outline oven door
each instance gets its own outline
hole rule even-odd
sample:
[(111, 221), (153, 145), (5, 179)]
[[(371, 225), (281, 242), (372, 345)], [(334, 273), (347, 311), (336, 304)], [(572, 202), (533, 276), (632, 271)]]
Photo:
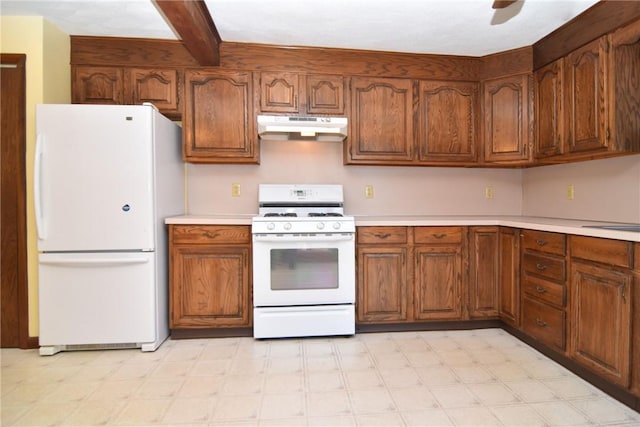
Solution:
[(336, 304), (353, 304), (355, 300), (355, 245), (353, 233), (315, 233), (306, 235), (282, 234), (253, 234), (253, 298), (255, 307)]

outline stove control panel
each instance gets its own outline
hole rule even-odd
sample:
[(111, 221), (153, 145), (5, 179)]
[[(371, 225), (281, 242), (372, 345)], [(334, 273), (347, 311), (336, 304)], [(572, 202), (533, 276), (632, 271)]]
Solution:
[(325, 233), (340, 232), (355, 232), (355, 220), (351, 217), (341, 217), (338, 219), (306, 220), (301, 218), (297, 219), (277, 220), (267, 217), (256, 217), (252, 223), (252, 233), (268, 233), (272, 234), (285, 233), (314, 233), (321, 232)]

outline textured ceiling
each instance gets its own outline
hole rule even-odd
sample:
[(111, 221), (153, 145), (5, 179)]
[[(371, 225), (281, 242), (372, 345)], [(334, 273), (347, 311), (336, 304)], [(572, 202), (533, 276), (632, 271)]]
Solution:
[[(598, 0), (521, 0), (505, 9), (496, 12), (491, 7), (493, 0), (205, 0), (223, 41), (262, 43), (281, 45), (329, 47), (387, 51), (478, 56), (531, 45), (593, 5)], [(81, 35), (177, 39), (174, 34), (150, 0), (64, 0), (60, 1), (0, 0), (0, 15), (34, 15), (43, 16), (69, 35)]]

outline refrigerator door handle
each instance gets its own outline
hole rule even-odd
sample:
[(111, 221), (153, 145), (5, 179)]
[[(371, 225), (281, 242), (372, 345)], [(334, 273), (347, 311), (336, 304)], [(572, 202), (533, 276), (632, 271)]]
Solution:
[(42, 134), (38, 134), (37, 137), (35, 150), (34, 171), (34, 206), (36, 226), (37, 236), (38, 240), (44, 240), (46, 237), (44, 226), (44, 221), (42, 209), (42, 193), (41, 180), (43, 156), (43, 140), (44, 138)]
[(143, 264), (148, 263), (151, 259), (144, 257), (126, 258), (108, 257), (96, 259), (76, 258), (68, 257), (70, 258), (52, 259), (40, 260), (40, 264), (46, 265), (59, 266), (82, 267), (93, 267), (116, 266), (124, 266), (136, 264)]

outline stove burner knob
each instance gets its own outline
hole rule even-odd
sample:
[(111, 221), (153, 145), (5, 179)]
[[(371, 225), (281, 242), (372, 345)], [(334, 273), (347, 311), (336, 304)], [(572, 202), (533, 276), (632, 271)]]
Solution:
[(321, 230), (324, 229), (325, 225), (324, 223), (320, 222), (318, 223), (317, 224), (317, 229)]
[(267, 229), (270, 230), (274, 230), (275, 228), (275, 224), (273, 223), (268, 223), (267, 225)]
[(285, 230), (290, 230), (292, 227), (291, 223), (285, 223), (283, 226)]
[(337, 230), (341, 228), (341, 223), (339, 222), (334, 222), (333, 224), (333, 228)]

